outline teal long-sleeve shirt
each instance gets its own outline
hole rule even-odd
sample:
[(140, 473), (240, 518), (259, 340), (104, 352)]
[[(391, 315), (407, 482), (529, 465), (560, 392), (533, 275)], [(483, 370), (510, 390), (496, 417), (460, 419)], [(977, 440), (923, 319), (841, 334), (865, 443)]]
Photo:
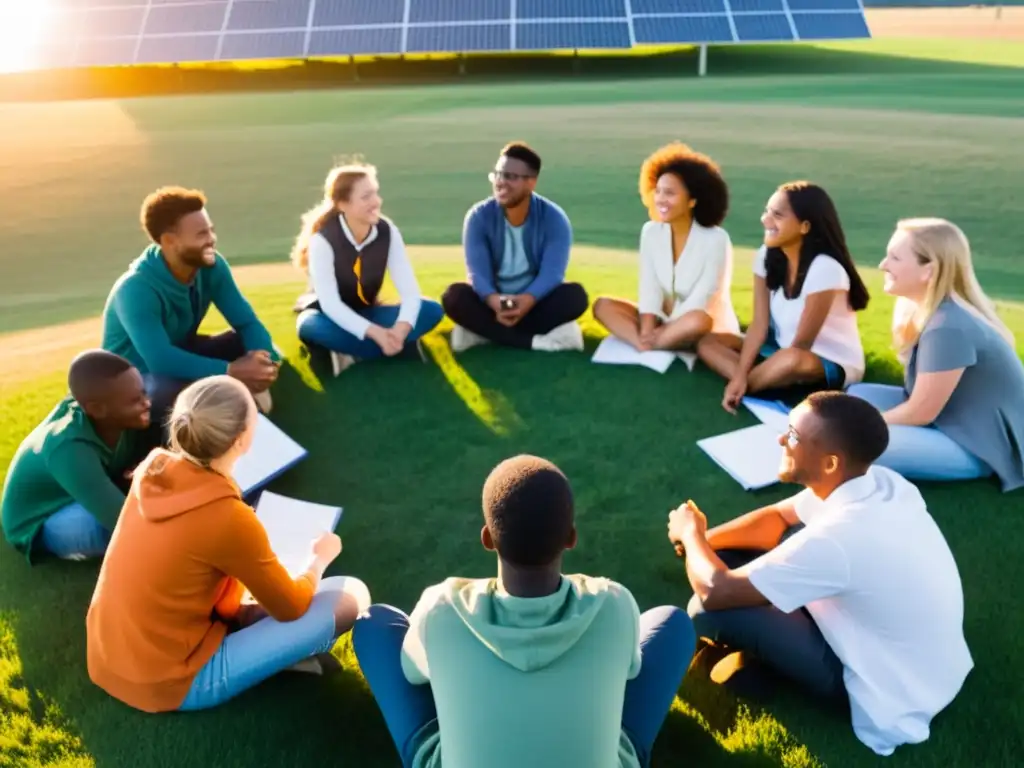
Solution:
[(158, 246), (152, 245), (135, 260), (115, 284), (108, 297), (103, 316), (103, 348), (126, 358), (142, 372), (172, 377), (189, 381), (226, 373), (228, 362), (199, 355), (182, 348), (187, 339), (197, 331), (212, 304), (240, 336), (246, 351), (266, 350), (277, 360), (271, 336), (239, 289), (225, 259), (218, 252), (213, 266), (200, 268), (190, 284), (181, 283), (170, 271)]
[(125, 501), (125, 494), (114, 481), (137, 464), (146, 452), (147, 445), (141, 432), (125, 431), (113, 449), (99, 438), (89, 418), (74, 399), (68, 396), (59, 403), (35, 430), (26, 437), (12, 459), (4, 486), (0, 516), (4, 534), (11, 545), (31, 559), (34, 543), (46, 520), (53, 514), (74, 503), (81, 505), (108, 531), (113, 531)]

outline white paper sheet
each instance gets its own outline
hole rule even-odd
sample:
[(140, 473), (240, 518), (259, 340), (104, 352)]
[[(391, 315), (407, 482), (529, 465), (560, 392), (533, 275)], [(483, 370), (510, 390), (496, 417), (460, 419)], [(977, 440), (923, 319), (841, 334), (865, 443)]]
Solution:
[(607, 336), (599, 345), (592, 358), (592, 362), (603, 364), (634, 365), (642, 366), (659, 373), (665, 373), (676, 359), (682, 360), (691, 371), (696, 361), (696, 355), (692, 353), (656, 350), (641, 352), (625, 342), (613, 336)]
[(697, 445), (747, 491), (770, 486), (778, 482), (778, 470), (782, 455), (782, 448), (779, 444), (779, 430), (767, 424), (760, 424), (698, 441)]
[(264, 415), (260, 413), (251, 449), (235, 464), (234, 478), (244, 496), (265, 485), (289, 468), (306, 457), (307, 451), (286, 434)]
[(760, 421), (776, 430), (778, 434), (786, 432), (789, 427), (789, 412), (785, 405), (775, 401), (769, 401), (756, 398), (746, 397), (742, 400), (743, 405)]
[(312, 555), (311, 543), (324, 532), (333, 532), (340, 521), (342, 508), (304, 501), (264, 491), (256, 508), (256, 515), (266, 530), (273, 550), (282, 564), (294, 578), (300, 575), (309, 567)]

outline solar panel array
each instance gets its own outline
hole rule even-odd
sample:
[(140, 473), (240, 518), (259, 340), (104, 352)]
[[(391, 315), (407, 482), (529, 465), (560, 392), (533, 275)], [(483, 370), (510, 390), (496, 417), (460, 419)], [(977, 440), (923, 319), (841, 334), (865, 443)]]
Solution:
[(53, 11), (35, 53), (35, 66), (41, 68), (357, 55), (531, 51), (558, 49), (621, 49), (660, 44), (724, 44), (870, 37), (860, 0), (50, 0)]

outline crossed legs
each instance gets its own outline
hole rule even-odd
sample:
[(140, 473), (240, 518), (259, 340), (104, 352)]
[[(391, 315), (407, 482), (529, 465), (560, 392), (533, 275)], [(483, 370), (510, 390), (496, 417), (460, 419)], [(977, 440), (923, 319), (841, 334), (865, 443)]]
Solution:
[[(594, 317), (612, 334), (635, 348), (640, 349), (640, 314), (637, 305), (625, 300), (605, 297), (596, 299), (593, 310)], [(689, 350), (703, 337), (711, 331), (713, 322), (710, 316), (702, 310), (693, 310), (676, 319), (660, 324), (653, 349), (664, 350)]]
[[(807, 350), (790, 347), (778, 349), (752, 368), (747, 377), (748, 393), (800, 385), (825, 383), (826, 373), (821, 357)], [(727, 381), (735, 377), (744, 340), (740, 337), (732, 334), (712, 333), (701, 338), (697, 345), (697, 352), (700, 360)]]

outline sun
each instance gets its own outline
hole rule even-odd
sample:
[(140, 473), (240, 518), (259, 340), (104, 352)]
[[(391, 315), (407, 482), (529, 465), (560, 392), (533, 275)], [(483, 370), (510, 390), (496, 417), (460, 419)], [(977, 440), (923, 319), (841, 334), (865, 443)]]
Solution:
[(36, 48), (40, 42), (52, 9), (49, 0), (0, 0), (0, 72), (13, 72), (31, 68), (34, 64)]

